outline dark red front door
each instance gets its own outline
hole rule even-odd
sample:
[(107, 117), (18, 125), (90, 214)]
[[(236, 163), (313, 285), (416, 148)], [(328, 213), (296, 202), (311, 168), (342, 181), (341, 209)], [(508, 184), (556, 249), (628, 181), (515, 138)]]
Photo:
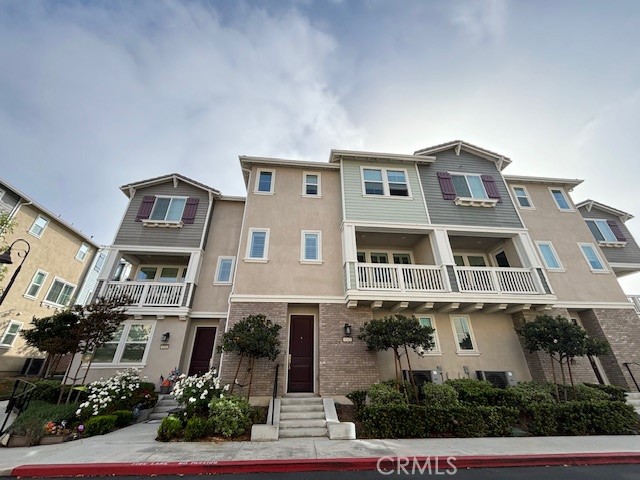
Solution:
[(288, 376), (288, 392), (314, 392), (313, 378), (314, 364), (313, 366), (314, 326), (314, 316), (291, 316), (289, 351), (290, 357), (291, 355)]
[(194, 345), (191, 357), (188, 375), (193, 375), (206, 373), (210, 367), (210, 360), (212, 356), (214, 343), (216, 332), (216, 327), (200, 327), (196, 329)]

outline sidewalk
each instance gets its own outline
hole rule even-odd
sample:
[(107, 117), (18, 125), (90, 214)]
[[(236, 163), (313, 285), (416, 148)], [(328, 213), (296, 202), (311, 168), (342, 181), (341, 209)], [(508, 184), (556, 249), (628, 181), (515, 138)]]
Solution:
[[(174, 463), (181, 466), (181, 473), (197, 473), (198, 466), (201, 474), (213, 465), (232, 467), (235, 461), (241, 469), (262, 464), (279, 465), (310, 462), (289, 462), (300, 460), (334, 459), (333, 466), (337, 469), (347, 469), (344, 464), (359, 459), (360, 463), (375, 467), (373, 460), (382, 457), (448, 457), (485, 459), (484, 467), (488, 460), (506, 456), (513, 463), (521, 464), (527, 460), (540, 460), (545, 465), (557, 457), (556, 465), (570, 462), (572, 458), (579, 459), (581, 464), (588, 463), (612, 463), (611, 459), (617, 456), (618, 463), (640, 463), (640, 436), (543, 437), (442, 439), (372, 440), (333, 441), (328, 439), (284, 439), (277, 442), (221, 442), (217, 443), (183, 442), (162, 443), (154, 441), (158, 423), (141, 423), (104, 435), (56, 445), (19, 448), (0, 448), (0, 475), (35, 475), (34, 469), (14, 471), (16, 467), (28, 465), (73, 465), (67, 472), (86, 475), (132, 471), (132, 462), (139, 472), (168, 473), (167, 466)], [(332, 461), (324, 461), (325, 467), (332, 465)], [(55, 469), (48, 467), (49, 477)], [(117, 467), (103, 464), (124, 464)]]

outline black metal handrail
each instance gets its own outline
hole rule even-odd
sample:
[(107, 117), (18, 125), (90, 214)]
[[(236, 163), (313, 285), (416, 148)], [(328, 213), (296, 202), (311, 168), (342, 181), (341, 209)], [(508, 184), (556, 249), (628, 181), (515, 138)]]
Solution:
[(278, 384), (279, 364), (276, 364), (274, 379), (271, 408), (271, 425), (275, 424), (274, 423), (275, 406), (275, 402), (277, 395)]
[(3, 435), (10, 426), (5, 429), (7, 423), (12, 412), (15, 412), (18, 416), (27, 409), (34, 389), (36, 388), (36, 385), (25, 380), (17, 379), (14, 384), (13, 390), (5, 410), (6, 415), (1, 427), (0, 428), (0, 435)]
[(639, 393), (640, 391), (640, 387), (637, 382), (630, 368), (629, 367), (631, 364), (640, 366), (640, 363), (636, 362), (624, 362), (623, 364), (627, 369)]

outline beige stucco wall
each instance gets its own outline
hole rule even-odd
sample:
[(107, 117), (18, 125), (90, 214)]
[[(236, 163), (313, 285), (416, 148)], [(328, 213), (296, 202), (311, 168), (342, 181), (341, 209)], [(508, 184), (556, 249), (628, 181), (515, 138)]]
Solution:
[[(228, 297), (231, 291), (231, 285), (218, 284), (214, 283), (217, 264), (219, 256), (231, 256), (236, 257), (238, 250), (238, 243), (241, 229), (244, 206), (244, 202), (218, 200), (215, 204), (208, 237), (204, 252), (192, 308), (193, 312), (228, 312)], [(237, 257), (234, 265), (238, 265)]]
[[(234, 294), (267, 295), (309, 295), (317, 296), (326, 295), (335, 296), (344, 294), (344, 283), (342, 267), (340, 182), (338, 171), (321, 170), (321, 199), (302, 196), (303, 172), (315, 170), (290, 167), (276, 167), (274, 195), (262, 195), (253, 193), (257, 168), (253, 166), (248, 191), (244, 225), (241, 237)], [(249, 232), (251, 228), (270, 228), (268, 252), (268, 262), (256, 263), (245, 260)], [(322, 264), (304, 264), (300, 263), (301, 251), (301, 230), (318, 230), (322, 232)]]
[[(551, 241), (565, 272), (546, 270), (553, 291), (560, 301), (617, 302), (626, 302), (626, 297), (611, 269), (580, 214), (577, 210), (564, 212), (558, 209), (547, 185), (525, 184), (535, 209), (520, 209), (520, 213), (533, 241)], [(593, 244), (608, 269), (608, 273), (592, 273), (579, 247), (577, 242)], [(569, 194), (565, 191), (570, 201)]]
[[(0, 308), (0, 336), (2, 336), (11, 320), (23, 323), (22, 329), (30, 328), (33, 316), (40, 318), (50, 316), (56, 313), (56, 308), (42, 304), (53, 281), (57, 277), (76, 286), (74, 296), (78, 294), (86, 271), (90, 266), (97, 250), (74, 232), (47, 215), (42, 214), (50, 221), (39, 239), (28, 232), (38, 215), (43, 213), (33, 205), (22, 205), (14, 216), (15, 226), (14, 231), (6, 236), (5, 243), (10, 244), (17, 239), (25, 239), (30, 245), (30, 251), (6, 298)], [(0, 346), (0, 374), (19, 371), (27, 357), (44, 357), (39, 352), (27, 346), (19, 335), (9, 348)], [(35, 299), (28, 298), (24, 296), (31, 283), (34, 275), (38, 269), (49, 272)], [(25, 247), (24, 243), (18, 242), (12, 255), (14, 264), (9, 265), (0, 286), (6, 287), (19, 263), (17, 251)], [(74, 259), (82, 243), (87, 243), (90, 249), (82, 262)]]
[[(441, 348), (442, 354), (430, 354), (420, 357), (411, 351), (410, 356), (411, 365), (413, 370), (432, 370), (441, 365), (444, 379), (466, 378), (464, 371), (464, 366), (468, 367), (471, 378), (476, 378), (475, 370), (500, 371), (513, 371), (518, 381), (530, 381), (531, 377), (512, 322), (511, 316), (504, 314), (472, 314), (468, 315), (479, 353), (475, 355), (465, 355), (456, 353), (456, 347), (450, 314), (435, 314), (436, 331)], [(395, 377), (393, 354), (390, 350), (378, 353), (378, 365), (381, 380), (391, 379)], [(391, 313), (389, 312), (375, 312), (376, 319)], [(407, 369), (406, 359), (403, 355), (402, 362), (403, 369)], [(409, 317), (412, 312), (401, 312)], [(427, 314), (416, 314), (416, 316), (427, 316)]]

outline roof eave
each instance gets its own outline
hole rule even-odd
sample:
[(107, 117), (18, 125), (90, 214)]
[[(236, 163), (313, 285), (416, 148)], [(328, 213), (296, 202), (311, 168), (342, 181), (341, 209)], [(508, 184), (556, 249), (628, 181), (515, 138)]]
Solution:
[(333, 163), (337, 163), (344, 157), (350, 157), (367, 160), (386, 160), (413, 163), (432, 163), (436, 161), (435, 157), (429, 156), (385, 153), (379, 152), (356, 151), (332, 149), (330, 153), (329, 162)]

